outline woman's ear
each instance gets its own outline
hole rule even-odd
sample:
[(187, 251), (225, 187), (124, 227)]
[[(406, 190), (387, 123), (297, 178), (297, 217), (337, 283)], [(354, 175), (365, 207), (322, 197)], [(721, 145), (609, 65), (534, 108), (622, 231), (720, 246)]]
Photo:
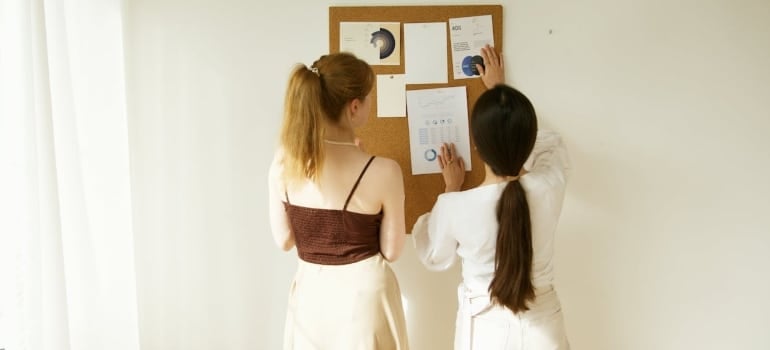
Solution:
[(350, 112), (348, 116), (349, 117), (349, 121), (353, 124), (355, 119), (358, 117), (359, 111), (361, 109), (362, 105), (362, 101), (356, 98), (356, 99), (351, 100), (348, 107), (349, 112)]
[(349, 108), (352, 115), (355, 115), (358, 111), (358, 110), (361, 106), (361, 102), (358, 98), (354, 98), (356, 99), (351, 100)]

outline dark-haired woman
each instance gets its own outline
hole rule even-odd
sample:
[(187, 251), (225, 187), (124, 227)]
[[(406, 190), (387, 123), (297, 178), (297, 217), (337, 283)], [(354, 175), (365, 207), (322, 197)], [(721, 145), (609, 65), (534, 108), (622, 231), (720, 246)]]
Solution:
[(370, 113), (375, 74), (367, 63), (350, 54), (337, 53), (323, 56), (310, 66), (298, 65), (291, 73), (286, 94), (281, 142), (270, 169), (269, 180), (271, 230), (276, 244), (285, 251), (297, 247), (298, 267), (290, 291), (284, 338), (284, 350), (343, 350), (408, 349), (405, 319), (398, 282), (389, 264), (401, 255), (405, 239), (403, 178), (399, 164), (390, 159), (369, 155), (358, 147), (354, 130), (366, 123)]
[(445, 270), (453, 264), (457, 256), (461, 257), (463, 281), (458, 288), (458, 308), (455, 337), (455, 349), (506, 349), (557, 350), (569, 349), (559, 300), (553, 285), (553, 259), (555, 232), (564, 197), (568, 164), (567, 153), (557, 133), (538, 131), (537, 120), (533, 106), (523, 94), (511, 87), (502, 84), (504, 75), (501, 57), (488, 47), (481, 51), (486, 67), (478, 67), (488, 88), (477, 101), (471, 115), (471, 132), (476, 149), (485, 166), (485, 180), (477, 187), (460, 192), (464, 176), (464, 162), (455, 154), (453, 144), (443, 147), (439, 160), (446, 185), (446, 192), (439, 196), (431, 212), (420, 217), (412, 230), (418, 255), (425, 266), (434, 270)]

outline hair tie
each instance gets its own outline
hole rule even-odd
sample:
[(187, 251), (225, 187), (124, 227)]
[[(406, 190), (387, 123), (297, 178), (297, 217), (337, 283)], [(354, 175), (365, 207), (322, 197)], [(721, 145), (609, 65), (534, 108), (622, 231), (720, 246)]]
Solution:
[(317, 67), (313, 67), (309, 69), (311, 70), (310, 71), (314, 73), (316, 75), (320, 77), (320, 75), (319, 71)]

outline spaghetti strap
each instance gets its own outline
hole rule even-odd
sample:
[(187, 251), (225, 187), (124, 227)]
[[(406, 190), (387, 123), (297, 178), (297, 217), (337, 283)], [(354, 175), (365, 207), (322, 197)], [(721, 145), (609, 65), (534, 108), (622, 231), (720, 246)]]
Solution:
[(352, 189), (347, 198), (342, 211), (346, 211), (346, 209), (352, 196), (360, 182), (364, 174), (375, 157), (376, 156), (372, 156), (366, 164), (359, 176)]
[(291, 204), (289, 200), (287, 188), (286, 190), (286, 187), (284, 191), (285, 195), (286, 203), (290, 205)]

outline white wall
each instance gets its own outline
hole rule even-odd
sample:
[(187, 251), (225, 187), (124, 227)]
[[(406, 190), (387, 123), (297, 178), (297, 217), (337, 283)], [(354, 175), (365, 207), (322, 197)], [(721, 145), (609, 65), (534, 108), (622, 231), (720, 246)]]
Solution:
[[(539, 112), (542, 124), (562, 132), (571, 151), (574, 170), (558, 234), (557, 287), (562, 299), (573, 349), (769, 349), (770, 296), (770, 184), (770, 142), (762, 138), (770, 127), (770, 2), (762, 0), (649, 1), (503, 1), (506, 66), (510, 81), (530, 96)], [(143, 349), (280, 349), (287, 289), (295, 267), (294, 253), (281, 253), (271, 242), (267, 220), (266, 171), (277, 139), (285, 81), (294, 62), (310, 63), (328, 49), (328, 6), (340, 3), (312, 0), (278, 1), (269, 5), (253, 0), (128, 0), (126, 21), (128, 97), (135, 220), (140, 328)], [(442, 275), (425, 272), (410, 249), (395, 267), (407, 300), (410, 335), (414, 349), (445, 349), (450, 347), (455, 303), (453, 299), (457, 270)], [(452, 4), (460, 1), (426, 1), (412, 4)], [(383, 6), (389, 2), (360, 1)]]

